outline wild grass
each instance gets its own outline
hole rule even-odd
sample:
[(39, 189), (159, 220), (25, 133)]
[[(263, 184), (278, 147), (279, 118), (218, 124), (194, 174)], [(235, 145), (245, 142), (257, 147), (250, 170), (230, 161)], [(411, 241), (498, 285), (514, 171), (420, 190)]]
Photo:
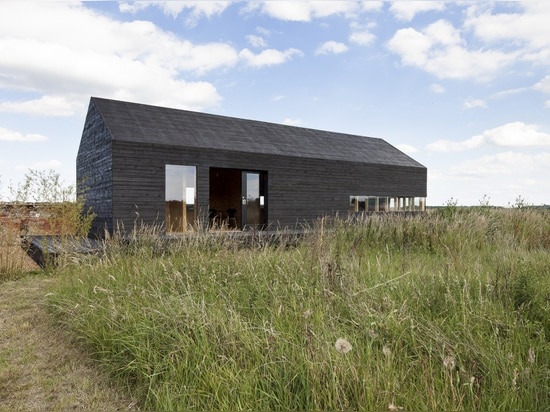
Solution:
[(550, 410), (550, 214), (545, 210), (480, 208), (437, 212), (406, 218), (390, 215), (348, 219), (322, 219), (299, 240), (283, 235), (274, 243), (257, 242), (245, 245), (226, 236), (204, 233), (169, 241), (150, 230), (135, 231), (131, 240), (112, 237), (98, 256), (67, 257), (58, 270), (57, 285), (50, 296), (50, 305), (60, 320), (77, 336), (118, 384), (124, 386), (148, 410), (462, 410)]
[(0, 226), (0, 284), (4, 281), (15, 279), (20, 276), (26, 267), (28, 261), (26, 256), (20, 245), (19, 232), (6, 225), (4, 226)]

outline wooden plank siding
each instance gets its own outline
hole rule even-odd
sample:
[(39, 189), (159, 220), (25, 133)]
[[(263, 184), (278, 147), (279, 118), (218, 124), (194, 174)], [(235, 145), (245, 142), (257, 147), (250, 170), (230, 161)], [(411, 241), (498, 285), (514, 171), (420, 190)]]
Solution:
[[(132, 228), (136, 220), (149, 224), (163, 224), (165, 216), (165, 168), (166, 164), (197, 166), (197, 197), (199, 212), (204, 219), (209, 209), (209, 168), (224, 168), (267, 172), (268, 186), (268, 221), (272, 227), (293, 227), (297, 224), (312, 222), (315, 218), (329, 214), (347, 215), (351, 195), (426, 197), (427, 169), (382, 140), (350, 136), (351, 148), (338, 147), (333, 154), (327, 147), (334, 135), (340, 146), (348, 141), (346, 135), (319, 131), (321, 138), (316, 142), (311, 130), (231, 118), (227, 118), (227, 134), (219, 125), (226, 118), (214, 117), (211, 122), (200, 120), (195, 136), (176, 145), (176, 136), (170, 135), (182, 133), (183, 126), (176, 123), (176, 114), (192, 118), (184, 127), (193, 129), (193, 120), (203, 115), (190, 112), (108, 101), (92, 98), (77, 159), (77, 175), (79, 180), (84, 180), (89, 188), (86, 200), (98, 215), (94, 228), (106, 227), (111, 230), (121, 223), (127, 230)], [(132, 126), (133, 122), (144, 122), (138, 113), (149, 113), (149, 109), (157, 113), (155, 124)], [(286, 135), (293, 137), (293, 133), (309, 141), (307, 147), (302, 140), (296, 147), (304, 150), (292, 152), (291, 145), (285, 141)], [(372, 156), (358, 155), (354, 151), (360, 150), (361, 138), (370, 144), (367, 152)], [(239, 133), (250, 134), (239, 139), (233, 138), (238, 132), (231, 132), (231, 125), (238, 128)], [(220, 134), (218, 144), (210, 134), (213, 129)], [(352, 159), (346, 161), (346, 150), (355, 153), (349, 155)], [(112, 111), (120, 110), (121, 121)], [(254, 142), (257, 153), (251, 150), (250, 142)], [(393, 153), (397, 159), (393, 164), (389, 156)], [(205, 147), (204, 140), (211, 141), (211, 147)], [(107, 105), (99, 110), (96, 103)], [(164, 110), (168, 111), (166, 118), (162, 117)], [(192, 131), (186, 130), (186, 134), (193, 136)]]
[(425, 181), (426, 171), (418, 168), (338, 162), (313, 159), (300, 160), (279, 156), (255, 155), (237, 152), (231, 153), (214, 150), (189, 149), (185, 150), (155, 145), (141, 145), (125, 142), (113, 142), (113, 217), (115, 221), (123, 222), (125, 227), (131, 227), (137, 217), (147, 223), (163, 223), (165, 206), (165, 164), (197, 166), (197, 196), (199, 210), (203, 218), (209, 209), (209, 171), (211, 167), (240, 169), (255, 171), (266, 171), (268, 175), (268, 198), (269, 220), (273, 225), (293, 226), (299, 223), (310, 222), (317, 217), (336, 213), (346, 216), (349, 209), (349, 196), (359, 194), (401, 196), (425, 196), (425, 186), (420, 182)]
[(95, 105), (90, 104), (85, 122), (77, 157), (77, 196), (85, 199), (85, 211), (90, 209), (97, 215), (92, 224), (92, 233), (99, 234), (106, 230), (113, 232), (113, 218), (112, 200), (113, 196), (112, 185), (112, 154), (111, 135), (103, 118)]

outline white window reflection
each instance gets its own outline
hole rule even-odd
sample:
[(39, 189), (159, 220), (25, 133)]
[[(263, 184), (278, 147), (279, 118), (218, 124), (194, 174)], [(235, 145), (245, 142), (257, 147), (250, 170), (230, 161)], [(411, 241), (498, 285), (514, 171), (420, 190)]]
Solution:
[(185, 232), (196, 223), (196, 166), (166, 165), (165, 174), (165, 191), (166, 213), (166, 228), (167, 232)]
[(351, 195), (350, 198), (349, 208), (350, 212), (388, 212), (392, 211), (396, 212), (405, 211), (425, 211), (426, 201), (424, 197), (409, 197), (371, 196)]

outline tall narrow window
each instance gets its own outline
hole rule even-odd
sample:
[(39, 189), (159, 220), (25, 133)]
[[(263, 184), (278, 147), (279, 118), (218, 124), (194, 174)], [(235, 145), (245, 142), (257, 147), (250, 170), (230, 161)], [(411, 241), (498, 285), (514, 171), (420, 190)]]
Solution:
[(166, 228), (167, 232), (184, 232), (196, 224), (196, 166), (166, 165), (165, 176)]

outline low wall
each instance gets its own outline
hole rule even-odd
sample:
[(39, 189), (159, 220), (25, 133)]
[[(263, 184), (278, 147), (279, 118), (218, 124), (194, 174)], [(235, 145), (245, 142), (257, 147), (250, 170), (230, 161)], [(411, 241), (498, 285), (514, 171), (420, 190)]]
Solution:
[(0, 228), (17, 235), (25, 235), (29, 234), (36, 235), (58, 235), (62, 234), (62, 227), (61, 223), (57, 217), (50, 214), (48, 210), (48, 205), (34, 204), (0, 204)]

